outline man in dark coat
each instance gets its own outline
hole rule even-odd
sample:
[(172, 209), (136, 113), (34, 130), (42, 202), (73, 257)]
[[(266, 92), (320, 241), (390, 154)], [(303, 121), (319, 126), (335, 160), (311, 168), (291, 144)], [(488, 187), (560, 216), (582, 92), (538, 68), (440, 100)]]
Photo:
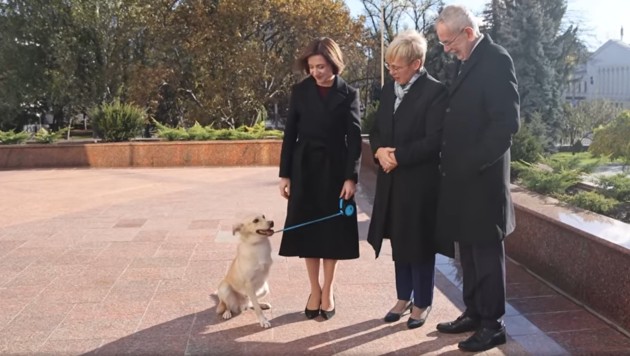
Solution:
[(436, 233), (437, 240), (446, 245), (458, 242), (463, 275), (463, 298), (467, 309), (455, 321), (438, 324), (437, 329), (444, 333), (459, 333), (476, 330), (471, 337), (459, 343), (459, 348), (468, 351), (484, 351), (506, 342), (505, 328), (501, 319), (505, 312), (505, 271), (503, 239), (514, 230), (515, 222), (509, 181), (511, 137), (519, 130), (519, 98), (513, 62), (506, 50), (493, 42), (489, 36), (480, 34), (475, 17), (462, 6), (446, 6), (436, 21), (436, 32), (445, 52), (454, 54), (459, 61), (458, 74), (449, 88), (449, 106), (446, 111), (441, 149), (441, 176)]

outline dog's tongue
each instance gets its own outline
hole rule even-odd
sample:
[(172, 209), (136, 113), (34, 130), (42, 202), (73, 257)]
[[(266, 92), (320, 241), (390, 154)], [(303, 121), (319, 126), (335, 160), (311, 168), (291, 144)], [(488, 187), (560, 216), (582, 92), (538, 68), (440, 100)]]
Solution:
[(262, 235), (270, 236), (274, 234), (274, 230), (273, 229), (269, 229), (265, 230), (260, 229), (256, 232)]

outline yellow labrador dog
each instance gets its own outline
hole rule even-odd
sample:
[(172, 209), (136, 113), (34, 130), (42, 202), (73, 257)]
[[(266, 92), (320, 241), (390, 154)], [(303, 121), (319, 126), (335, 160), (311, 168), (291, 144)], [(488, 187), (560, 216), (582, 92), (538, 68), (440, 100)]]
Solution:
[(269, 291), (267, 281), (272, 263), (270, 237), (275, 233), (272, 229), (274, 225), (273, 220), (267, 220), (264, 215), (259, 215), (234, 225), (233, 234), (239, 234), (240, 240), (237, 250), (237, 254), (230, 267), (227, 274), (219, 285), (217, 292), (219, 303), (216, 310), (225, 319), (230, 319), (233, 315), (248, 307), (253, 307), (255, 311), (261, 326), (267, 329), (271, 324), (263, 314), (262, 309), (272, 308), (268, 303), (259, 303), (258, 299), (267, 295)]

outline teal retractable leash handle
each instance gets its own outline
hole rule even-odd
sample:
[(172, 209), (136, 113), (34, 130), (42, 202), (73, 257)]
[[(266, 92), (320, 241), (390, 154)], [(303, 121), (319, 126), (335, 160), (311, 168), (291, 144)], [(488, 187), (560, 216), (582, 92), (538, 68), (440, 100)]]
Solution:
[(319, 222), (339, 216), (346, 216), (348, 217), (354, 215), (356, 210), (355, 204), (351, 201), (347, 201), (340, 197), (339, 204), (339, 212), (325, 217), (309, 221), (279, 230), (273, 232), (276, 233), (291, 230), (308, 225)]

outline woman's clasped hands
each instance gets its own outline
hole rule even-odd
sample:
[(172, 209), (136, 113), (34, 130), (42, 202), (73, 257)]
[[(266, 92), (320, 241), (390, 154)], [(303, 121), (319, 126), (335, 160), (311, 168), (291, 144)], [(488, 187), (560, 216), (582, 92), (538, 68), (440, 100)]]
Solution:
[(388, 173), (395, 169), (398, 165), (394, 152), (395, 152), (395, 148), (389, 147), (381, 147), (376, 150), (375, 157), (378, 160), (380, 165), (385, 173)]

